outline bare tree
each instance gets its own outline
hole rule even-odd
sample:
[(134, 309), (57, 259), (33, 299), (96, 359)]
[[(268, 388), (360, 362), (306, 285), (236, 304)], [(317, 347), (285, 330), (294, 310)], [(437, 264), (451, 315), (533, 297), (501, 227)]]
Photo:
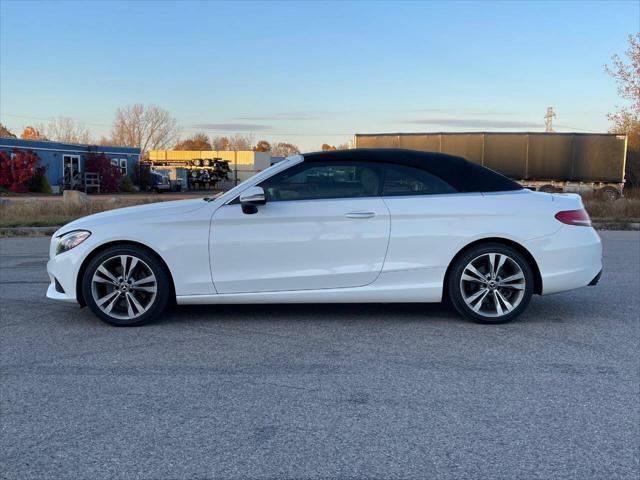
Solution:
[(236, 151), (245, 151), (252, 150), (254, 140), (252, 135), (246, 135), (236, 134), (229, 138), (229, 150)]
[(629, 186), (640, 186), (640, 33), (633, 35), (628, 35), (629, 47), (625, 53), (628, 59), (628, 64), (616, 54), (612, 58), (612, 65), (605, 65), (605, 71), (615, 79), (619, 95), (630, 103), (626, 106), (618, 107), (617, 112), (607, 115), (613, 123), (612, 131), (618, 133), (624, 133), (628, 135), (628, 144), (626, 170), (626, 178)]
[(117, 109), (112, 129), (112, 141), (120, 146), (139, 147), (143, 153), (153, 149), (168, 149), (175, 144), (179, 136), (179, 128), (177, 120), (171, 116), (169, 112), (155, 105), (134, 104)]
[(113, 141), (112, 139), (103, 135), (98, 141), (97, 144), (101, 146), (117, 146)]
[(623, 127), (618, 130), (626, 131), (629, 125), (640, 123), (640, 33), (628, 36), (629, 47), (625, 53), (630, 63), (627, 63), (617, 55), (612, 56), (612, 65), (605, 65), (606, 72), (614, 78), (617, 84), (617, 89), (620, 96), (630, 102), (629, 106), (618, 108), (618, 112), (608, 115), (609, 119), (613, 121), (616, 127)]
[(230, 141), (228, 137), (224, 136), (217, 136), (212, 138), (212, 142), (213, 150), (220, 151), (225, 151), (230, 150)]
[(272, 155), (277, 156), (282, 156), (286, 157), (300, 153), (299, 152), (298, 146), (288, 143), (281, 142), (274, 145), (272, 149)]
[(68, 143), (88, 144), (92, 142), (90, 133), (87, 127), (81, 124), (76, 122), (72, 119), (67, 117), (58, 117), (45, 124), (38, 125), (37, 128), (44, 136), (50, 140)]

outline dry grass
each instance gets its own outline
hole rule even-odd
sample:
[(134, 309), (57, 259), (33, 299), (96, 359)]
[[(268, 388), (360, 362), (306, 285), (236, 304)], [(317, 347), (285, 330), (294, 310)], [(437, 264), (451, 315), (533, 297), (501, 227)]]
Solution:
[[(156, 202), (160, 200), (156, 198), (140, 199), (113, 198), (105, 199), (92, 199), (88, 204), (83, 206), (73, 205), (60, 200), (35, 199), (11, 201), (7, 204), (0, 206), (0, 227), (33, 227), (56, 226), (65, 224), (80, 217), (113, 209)], [(173, 200), (171, 197), (165, 200)]]
[(626, 189), (624, 198), (613, 201), (604, 200), (596, 197), (584, 196), (583, 199), (585, 206), (591, 218), (598, 219), (632, 220), (637, 221), (640, 219), (640, 189)]
[(614, 201), (610, 201), (595, 199), (585, 199), (584, 204), (592, 219), (604, 219), (627, 220), (632, 220), (639, 221), (640, 217), (640, 199), (632, 199), (622, 198)]

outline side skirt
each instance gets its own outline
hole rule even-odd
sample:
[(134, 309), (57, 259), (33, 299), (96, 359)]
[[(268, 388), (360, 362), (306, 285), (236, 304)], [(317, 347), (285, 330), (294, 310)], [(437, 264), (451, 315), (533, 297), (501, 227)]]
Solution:
[[(436, 303), (442, 300), (444, 269), (425, 269), (418, 271), (383, 273), (374, 284), (362, 287), (330, 289), (262, 292), (254, 293), (215, 294), (211, 295), (185, 295), (176, 297), (177, 304), (181, 305), (196, 304), (258, 304), (281, 303)], [(425, 284), (424, 280), (429, 277), (432, 281)], [(422, 283), (414, 282), (419, 277)]]

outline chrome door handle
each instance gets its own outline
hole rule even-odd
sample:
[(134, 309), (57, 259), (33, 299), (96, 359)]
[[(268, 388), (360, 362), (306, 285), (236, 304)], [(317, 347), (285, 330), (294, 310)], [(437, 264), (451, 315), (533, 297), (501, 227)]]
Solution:
[(372, 218), (376, 216), (375, 212), (359, 211), (353, 211), (355, 212), (349, 212), (344, 215), (348, 218), (361, 219)]

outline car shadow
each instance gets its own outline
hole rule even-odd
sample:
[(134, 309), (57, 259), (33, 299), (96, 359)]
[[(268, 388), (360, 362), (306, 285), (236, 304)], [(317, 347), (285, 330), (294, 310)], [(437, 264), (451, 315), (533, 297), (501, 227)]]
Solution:
[(156, 325), (177, 322), (193, 322), (210, 321), (233, 322), (237, 321), (250, 322), (278, 322), (285, 321), (308, 322), (353, 322), (364, 321), (369, 322), (392, 321), (413, 322), (436, 321), (465, 321), (455, 312), (445, 304), (427, 303), (370, 303), (323, 303), (321, 304), (266, 304), (198, 305), (174, 306), (158, 321), (152, 323)]

